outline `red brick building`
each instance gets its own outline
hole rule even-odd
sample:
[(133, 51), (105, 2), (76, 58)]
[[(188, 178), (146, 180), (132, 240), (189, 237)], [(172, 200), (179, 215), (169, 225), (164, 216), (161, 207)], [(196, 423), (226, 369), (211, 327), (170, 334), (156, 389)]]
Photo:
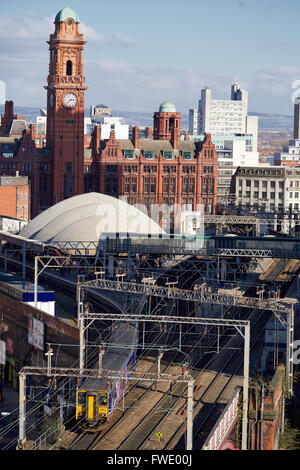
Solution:
[(203, 204), (205, 212), (214, 213), (217, 200), (217, 154), (209, 133), (206, 135), (204, 141), (195, 143), (189, 140), (187, 135), (184, 141), (180, 139), (180, 130), (181, 113), (176, 112), (174, 105), (163, 103), (159, 112), (154, 113), (154, 139), (139, 140), (139, 127), (133, 128), (133, 140), (117, 140), (113, 131), (108, 140), (101, 140), (99, 127), (95, 128), (91, 143), (92, 157), (85, 161), (85, 190), (102, 192), (117, 197), (127, 197), (127, 201), (131, 204), (144, 204), (149, 207), (153, 204), (166, 204), (170, 206), (177, 204), (181, 207), (185, 205), (191, 210), (196, 210), (198, 204)]
[(68, 197), (83, 193), (84, 135), (84, 110), (85, 78), (83, 74), (83, 52), (85, 41), (79, 31), (79, 18), (77, 13), (67, 6), (57, 14), (55, 20), (55, 33), (50, 35), (49, 45), (50, 53), (50, 60), (47, 90), (47, 148), (51, 149), (52, 168), (51, 173), (51, 204), (54, 204)]
[(214, 213), (217, 200), (217, 154), (210, 135), (206, 135), (204, 141), (195, 143), (185, 136), (185, 140), (181, 140), (181, 115), (170, 102), (164, 102), (153, 116), (153, 128), (148, 128), (145, 139), (139, 139), (139, 129), (135, 126), (132, 139), (118, 140), (112, 131), (108, 139), (101, 139), (100, 129), (97, 125), (91, 138), (84, 135), (84, 109), (85, 79), (83, 73), (83, 54), (84, 44), (83, 35), (79, 33), (79, 17), (75, 11), (67, 7), (57, 14), (55, 20), (55, 30), (49, 39), (50, 59), (47, 92), (47, 136), (46, 147), (41, 148), (33, 124), (23, 129), (16, 138), (7, 132), (15, 120), (12, 101), (7, 103), (2, 121), (0, 144), (0, 174), (14, 175), (17, 170), (22, 175), (27, 175), (31, 188), (31, 214), (32, 218), (48, 207), (66, 198), (86, 192), (95, 191), (105, 193), (112, 196), (126, 198), (130, 204), (144, 204), (148, 207), (154, 204), (187, 206), (189, 210), (196, 210), (198, 204), (203, 204), (206, 212)]
[(31, 196), (30, 197), (29, 213), (30, 219), (51, 205), (50, 194), (50, 184), (52, 167), (51, 154), (50, 150), (46, 148), (37, 148), (35, 142), (34, 129), (32, 125), (29, 129), (23, 131), (22, 137), (16, 138), (0, 137), (0, 174), (12, 176), (16, 175), (16, 170), (21, 175), (27, 176), (30, 187)]
[(28, 178), (26, 177), (14, 176), (16, 177), (6, 176), (0, 176), (0, 216), (6, 216), (19, 219), (28, 222), (30, 217), (30, 187), (28, 183)]

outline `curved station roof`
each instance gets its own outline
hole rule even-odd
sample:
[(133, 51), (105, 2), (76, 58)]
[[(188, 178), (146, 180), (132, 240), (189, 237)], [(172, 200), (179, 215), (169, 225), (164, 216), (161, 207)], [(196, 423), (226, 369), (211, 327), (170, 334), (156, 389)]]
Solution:
[(100, 193), (91, 192), (66, 199), (51, 207), (37, 216), (22, 229), (19, 235), (28, 239), (32, 239), (49, 243), (64, 241), (80, 242), (81, 241), (98, 241), (104, 233), (154, 234), (165, 233), (163, 229), (152, 219), (140, 210), (119, 199)]

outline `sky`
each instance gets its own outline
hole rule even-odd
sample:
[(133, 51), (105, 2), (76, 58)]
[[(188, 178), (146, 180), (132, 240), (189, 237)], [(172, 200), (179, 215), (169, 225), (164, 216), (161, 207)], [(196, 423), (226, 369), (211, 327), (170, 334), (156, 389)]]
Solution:
[(76, 10), (80, 18), (80, 29), (87, 42), (84, 53), (84, 72), (87, 87), (85, 107), (102, 103), (116, 110), (147, 112), (156, 112), (163, 101), (172, 101), (178, 111), (186, 114), (190, 108), (196, 108), (202, 87), (210, 86), (214, 99), (230, 99), (230, 86), (237, 81), (249, 94), (249, 111), (262, 113), (293, 114), (293, 98), (300, 90), (300, 59), (299, 54), (300, 32), (300, 0), (115, 0), (65, 0), (47, 2), (39, 0), (14, 0), (13, 4), (1, 1), (0, 30), (0, 79), (6, 84), (6, 99), (12, 99), (16, 106), (46, 107), (46, 85), (49, 57), (47, 40), (54, 29), (53, 21), (57, 12), (67, 5)]

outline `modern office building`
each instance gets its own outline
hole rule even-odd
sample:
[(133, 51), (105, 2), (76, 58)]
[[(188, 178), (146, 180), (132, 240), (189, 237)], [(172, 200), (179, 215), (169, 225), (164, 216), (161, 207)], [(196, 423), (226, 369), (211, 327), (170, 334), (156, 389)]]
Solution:
[[(257, 151), (253, 149), (253, 135), (227, 135), (229, 136), (212, 135), (212, 141), (216, 149), (218, 160), (218, 180), (217, 193), (218, 201), (221, 203), (224, 197), (230, 194), (231, 179), (236, 170), (240, 166), (259, 166), (259, 155)], [(196, 136), (189, 136), (189, 139), (195, 142), (204, 140), (204, 135), (198, 135)]]
[(92, 105), (90, 108), (90, 117), (91, 117), (93, 121), (100, 119), (104, 117), (110, 117), (112, 113), (112, 109), (107, 106), (103, 104), (99, 104), (97, 105)]
[[(257, 151), (258, 137), (258, 116), (248, 116), (248, 93), (240, 88), (236, 82), (231, 88), (231, 100), (218, 100), (212, 99), (211, 90), (208, 86), (201, 90), (201, 98), (199, 101), (198, 110), (194, 109), (189, 109), (189, 127), (190, 139), (197, 141), (202, 140), (205, 132), (210, 133), (218, 155), (218, 200), (221, 201), (224, 196), (230, 193), (231, 178), (238, 166), (257, 166), (259, 163), (259, 155)], [(197, 122), (197, 135), (195, 132)]]
[(283, 147), (283, 152), (274, 152), (274, 165), (282, 166), (295, 167), (300, 165), (300, 98), (296, 98), (294, 106), (294, 132), (293, 139), (290, 139), (288, 145)]
[(293, 167), (299, 166), (300, 160), (300, 140), (296, 139), (290, 139), (289, 142), (288, 146), (283, 146), (283, 151), (281, 152), (275, 152), (274, 155), (274, 165), (278, 166), (282, 166)]
[(252, 134), (257, 144), (257, 128), (258, 118), (255, 116), (248, 116), (248, 93), (240, 88), (238, 84), (234, 83), (231, 88), (231, 100), (220, 100), (212, 99), (211, 90), (208, 86), (201, 90), (201, 98), (198, 105), (198, 134), (208, 132), (213, 135)]
[(300, 97), (297, 97), (294, 104), (294, 136), (293, 136), (295, 140), (299, 140), (300, 138)]
[(197, 135), (198, 133), (198, 110), (196, 109), (190, 109), (189, 112), (189, 134), (192, 135)]

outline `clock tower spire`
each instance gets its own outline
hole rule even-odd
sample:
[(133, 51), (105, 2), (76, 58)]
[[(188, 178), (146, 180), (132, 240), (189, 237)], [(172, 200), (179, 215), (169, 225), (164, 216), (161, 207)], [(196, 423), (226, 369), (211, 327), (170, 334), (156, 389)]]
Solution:
[(78, 14), (67, 6), (57, 14), (55, 20), (55, 30), (48, 41), (50, 53), (49, 74), (47, 79), (48, 85), (45, 87), (47, 91), (47, 148), (51, 149), (52, 161), (52, 191), (51, 198), (53, 204), (72, 196), (83, 193), (84, 132), (84, 110), (85, 78), (83, 74), (83, 54), (84, 44), (83, 35), (79, 33), (79, 26), (80, 22)]

